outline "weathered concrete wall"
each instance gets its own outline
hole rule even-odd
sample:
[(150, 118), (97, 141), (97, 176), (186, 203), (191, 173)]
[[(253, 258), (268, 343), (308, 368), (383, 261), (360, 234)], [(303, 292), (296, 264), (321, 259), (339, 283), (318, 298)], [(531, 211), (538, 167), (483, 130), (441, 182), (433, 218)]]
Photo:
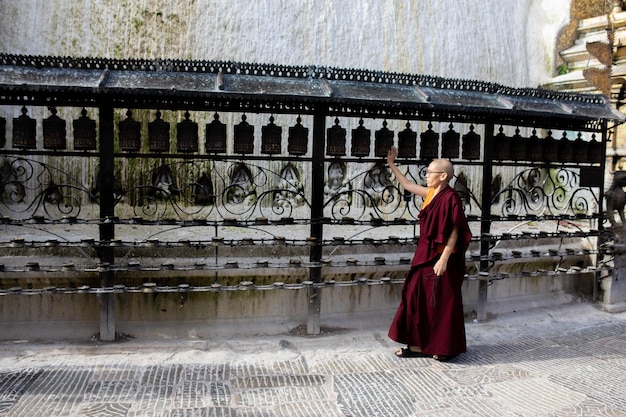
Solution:
[(483, 80), (515, 86), (534, 87), (547, 81), (554, 71), (556, 35), (569, 19), (570, 0), (341, 0), (256, 0), (175, 0), (111, 1), (31, 0), (0, 2), (0, 51), (18, 54), (120, 58), (198, 59), (300, 65), (315, 65), (426, 74), (446, 77)]
[[(611, 312), (617, 312), (626, 311), (626, 244), (622, 243), (616, 243), (614, 249), (614, 254), (615, 258), (614, 262), (615, 268), (612, 274), (602, 279), (600, 285), (601, 294), (600, 299), (604, 309)], [(624, 237), (624, 229), (618, 231), (620, 236)]]
[[(213, 336), (272, 334), (286, 333), (306, 323), (309, 295), (309, 289), (284, 289), (270, 290), (245, 290), (210, 292), (132, 293), (116, 294), (116, 331), (138, 338), (209, 338)], [(0, 340), (64, 340), (87, 339), (97, 335), (99, 327), (99, 312), (97, 294), (61, 294), (41, 293), (36, 295), (4, 295), (0, 297)], [(590, 297), (594, 278), (588, 274), (575, 275), (563, 273), (520, 279), (509, 279), (492, 282), (487, 309), (488, 316), (550, 305), (556, 305)], [(321, 289), (321, 327), (358, 328), (368, 326), (367, 316), (387, 317), (391, 320), (399, 302), (402, 287), (400, 283), (326, 287)], [(465, 281), (463, 288), (464, 307), (468, 320), (475, 317), (478, 281)]]

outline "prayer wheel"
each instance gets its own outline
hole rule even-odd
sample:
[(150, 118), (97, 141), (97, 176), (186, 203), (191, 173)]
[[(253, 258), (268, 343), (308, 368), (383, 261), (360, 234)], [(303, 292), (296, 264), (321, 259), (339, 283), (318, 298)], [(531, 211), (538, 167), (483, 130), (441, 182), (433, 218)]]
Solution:
[(363, 126), (364, 121), (361, 118), (359, 121), (359, 126), (355, 129), (352, 130), (352, 134), (351, 155), (357, 157), (364, 157), (369, 156), (370, 151), (371, 131)]
[(0, 148), (4, 148), (6, 144), (6, 131), (5, 133), (6, 125), (6, 119), (2, 117), (0, 117)]
[(498, 160), (506, 160), (510, 159), (511, 147), (511, 141), (509, 137), (505, 134), (502, 126), (499, 127), (499, 133), (494, 136), (493, 145), (493, 159)]
[(460, 134), (453, 129), (453, 124), (449, 124), (449, 130), (442, 134), (442, 149), (441, 153), (443, 158), (455, 159), (459, 157), (460, 138)]
[(388, 123), (385, 119), (383, 122), (383, 127), (379, 130), (375, 132), (375, 156), (382, 158), (386, 157), (388, 150), (393, 146), (393, 142), (394, 132), (387, 128)]
[(543, 140), (542, 160), (548, 162), (552, 162), (559, 161), (559, 155), (558, 157), (559, 148), (559, 141), (552, 136), (552, 132), (548, 130), (548, 135)]
[(185, 119), (177, 124), (177, 152), (188, 153), (197, 152), (199, 144), (198, 141), (198, 124), (190, 119), (190, 114), (187, 110), (184, 115)]
[(543, 160), (543, 142), (536, 134), (536, 130), (533, 129), (531, 136), (527, 140), (526, 154), (527, 153), (525, 160), (534, 161), (539, 161)]
[(161, 119), (161, 112), (157, 110), (155, 120), (148, 124), (149, 150), (152, 152), (168, 152), (170, 147), (170, 124)]
[(427, 131), (421, 133), (420, 138), (420, 158), (424, 160), (434, 159), (438, 157), (439, 138), (437, 133), (432, 130), (432, 123), (429, 122)]
[(563, 131), (562, 137), (559, 141), (558, 150), (558, 160), (565, 163), (568, 162), (576, 162), (573, 158), (574, 147), (572, 142), (567, 137), (567, 133)]
[(335, 120), (335, 125), (327, 129), (327, 154), (331, 156), (344, 156), (346, 153), (346, 129), (341, 127), (339, 123), (339, 119), (337, 117)]
[(208, 153), (226, 153), (226, 125), (219, 121), (219, 114), (215, 112), (214, 116), (214, 120), (210, 123), (206, 124), (205, 141), (205, 151)]
[(119, 131), (119, 144), (122, 151), (134, 152), (139, 151), (141, 144), (141, 126), (140, 122), (133, 119), (132, 117), (132, 113), (129, 109), (126, 114), (128, 118), (118, 123)]
[(81, 117), (73, 120), (73, 126), (74, 148), (76, 150), (94, 150), (97, 148), (96, 139), (96, 121), (87, 117), (87, 111), (84, 107), (81, 112)]
[(462, 158), (466, 160), (476, 160), (480, 159), (480, 135), (474, 132), (474, 126), (470, 124), (470, 131), (463, 136), (462, 141)]
[(527, 139), (526, 139), (521, 136), (519, 128), (516, 128), (515, 133), (510, 139), (511, 147), (511, 151), (509, 159), (517, 161), (522, 160), (526, 160), (527, 147), (528, 143)]
[(274, 117), (270, 115), (269, 124), (262, 127), (261, 153), (266, 154), (280, 154), (282, 150), (281, 148), (282, 134), (282, 127), (278, 126), (274, 124)]
[(296, 120), (297, 123), (293, 126), (289, 128), (288, 143), (288, 153), (291, 155), (306, 155), (308, 148), (308, 128), (304, 127), (301, 123), (301, 117), (298, 116)]
[(410, 127), (411, 126), (409, 122), (405, 124), (406, 128), (398, 134), (398, 156), (401, 158), (415, 158), (417, 155), (416, 151), (417, 141), (417, 132), (413, 131)]
[(44, 149), (61, 150), (66, 149), (66, 122), (57, 115), (57, 109), (54, 107), (49, 107), (49, 109), (52, 114), (47, 118), (43, 120), (43, 145)]
[(28, 111), (25, 106), (21, 109), (22, 115), (13, 119), (13, 148), (32, 149), (36, 148), (36, 120), (31, 118), (27, 115)]
[(241, 154), (249, 154), (253, 153), (254, 149), (254, 126), (252, 126), (246, 121), (247, 117), (245, 114), (241, 116), (241, 121), (238, 125), (234, 126), (234, 152)]

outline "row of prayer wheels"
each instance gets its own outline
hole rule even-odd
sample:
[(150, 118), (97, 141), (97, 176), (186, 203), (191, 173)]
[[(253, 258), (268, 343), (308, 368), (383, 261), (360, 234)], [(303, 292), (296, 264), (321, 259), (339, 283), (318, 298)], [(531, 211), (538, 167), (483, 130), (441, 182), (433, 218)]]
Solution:
[(522, 137), (518, 128), (513, 136), (505, 135), (501, 126), (498, 134), (494, 136), (493, 160), (527, 161), (573, 163), (599, 163), (604, 156), (604, 152), (601, 141), (597, 141), (594, 134), (591, 141), (585, 141), (580, 132), (575, 140), (569, 140), (565, 131), (560, 139), (554, 138), (549, 130), (545, 138), (538, 137), (534, 129), (529, 137)]
[[(531, 137), (521, 137), (518, 128), (513, 136), (507, 136), (500, 127), (499, 133), (494, 136), (493, 160), (560, 162), (600, 162), (603, 156), (602, 144), (593, 137), (591, 141), (583, 141), (580, 132), (575, 140), (568, 139), (565, 132), (561, 139), (555, 139), (550, 131), (545, 138), (539, 138), (533, 129)], [(440, 158), (471, 160), (480, 160), (481, 138), (470, 124), (468, 133), (461, 136), (450, 123), (448, 130), (439, 134), (432, 129), (432, 123), (428, 123), (428, 129), (420, 134), (419, 147), (417, 141), (417, 134), (407, 121), (405, 129), (398, 133), (399, 158), (418, 158), (425, 160)], [(66, 121), (57, 116), (55, 107), (50, 107), (51, 116), (43, 120), (43, 149), (62, 150), (67, 148)], [(13, 119), (13, 147), (20, 149), (36, 149), (36, 120), (28, 116), (26, 107), (22, 107), (22, 115)], [(96, 132), (96, 121), (87, 117), (87, 111), (83, 109), (80, 117), (73, 121), (74, 150), (93, 150), (97, 149)], [(139, 152), (142, 147), (141, 122), (133, 119), (132, 112), (128, 110), (125, 119), (119, 122), (119, 148), (125, 152)], [(176, 124), (176, 151), (180, 153), (193, 153), (199, 151), (199, 141), (198, 124), (190, 119), (190, 114), (186, 111), (184, 120)], [(152, 152), (170, 152), (170, 123), (161, 118), (161, 112), (157, 110), (155, 119), (148, 123), (148, 149)], [(205, 153), (227, 153), (227, 126), (219, 120), (219, 115), (215, 113), (213, 122), (206, 124), (205, 139)], [(241, 155), (254, 153), (254, 127), (248, 123), (244, 113), (240, 123), (234, 126), (233, 152)], [(268, 125), (262, 126), (261, 153), (270, 155), (282, 153), (282, 128), (274, 123), (274, 117), (270, 116)], [(341, 127), (339, 119), (335, 119), (334, 125), (327, 129), (326, 155), (335, 157), (346, 156), (347, 129)], [(365, 127), (362, 118), (357, 128), (352, 129), (350, 155), (358, 158), (371, 156), (372, 132)], [(304, 155), (308, 152), (309, 129), (301, 124), (299, 116), (296, 124), (288, 129), (288, 154), (297, 156)], [(390, 147), (394, 145), (394, 132), (388, 128), (386, 119), (380, 129), (374, 132), (374, 157), (385, 158)], [(0, 149), (6, 145), (5, 131), (6, 120), (0, 117)]]

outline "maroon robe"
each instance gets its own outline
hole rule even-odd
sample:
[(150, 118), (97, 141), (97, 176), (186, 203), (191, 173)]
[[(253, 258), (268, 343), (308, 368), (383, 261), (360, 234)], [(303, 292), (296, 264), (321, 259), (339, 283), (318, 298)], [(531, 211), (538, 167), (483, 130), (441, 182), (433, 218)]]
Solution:
[[(389, 330), (388, 336), (394, 341), (412, 346), (420, 346), (423, 353), (451, 356), (466, 352), (466, 342), (461, 288), (465, 273), (465, 252), (472, 236), (468, 226), (459, 195), (451, 187), (446, 187), (434, 196), (433, 200), (419, 213), (420, 227), (420, 237), (413, 259), (411, 268), (403, 285), (401, 302)], [(449, 258), (446, 272), (440, 277), (436, 277), (433, 271), (433, 267), (439, 257), (437, 249), (446, 243), (454, 226), (458, 228), (459, 234), (455, 251)]]

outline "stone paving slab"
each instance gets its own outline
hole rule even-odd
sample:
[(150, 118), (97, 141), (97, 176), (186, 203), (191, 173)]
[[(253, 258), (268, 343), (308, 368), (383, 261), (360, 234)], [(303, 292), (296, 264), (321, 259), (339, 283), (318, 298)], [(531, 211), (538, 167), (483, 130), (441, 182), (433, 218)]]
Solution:
[(505, 315), (479, 323), (467, 322), (468, 352), (445, 364), (428, 358), (396, 358), (393, 354), (396, 344), (385, 337), (389, 318), (381, 317), (364, 330), (326, 328), (320, 336), (299, 336), (294, 333), (277, 336), (258, 336), (243, 338), (131, 340), (107, 344), (93, 341), (34, 343), (26, 341), (0, 342), (0, 417), (74, 417), (78, 416), (111, 417), (444, 417), (508, 416), (523, 417), (626, 417), (626, 313), (608, 314), (590, 304), (580, 303)]

